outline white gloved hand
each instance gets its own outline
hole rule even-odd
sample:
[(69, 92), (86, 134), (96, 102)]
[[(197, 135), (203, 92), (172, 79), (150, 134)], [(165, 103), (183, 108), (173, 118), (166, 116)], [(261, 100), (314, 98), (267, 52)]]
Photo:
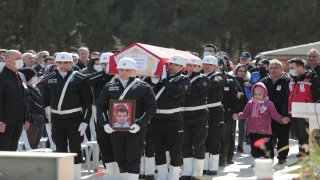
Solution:
[(105, 124), (107, 125), (104, 125), (104, 128), (105, 132), (109, 133), (109, 134), (115, 131), (115, 130), (112, 129), (109, 124)]
[(79, 132), (80, 130), (80, 135), (83, 136), (88, 125), (87, 123), (82, 122), (79, 127), (78, 130)]
[(130, 133), (135, 133), (139, 131), (140, 130), (140, 126), (136, 124), (134, 124), (129, 128), (133, 130), (129, 130)]
[(167, 72), (166, 65), (164, 65), (163, 68), (161, 79), (166, 79), (167, 77)]
[(159, 82), (160, 78), (161, 77), (156, 76), (158, 77), (151, 77), (151, 79), (152, 83), (157, 84)]
[(47, 132), (47, 133), (51, 135), (52, 133), (52, 124), (45, 124)]

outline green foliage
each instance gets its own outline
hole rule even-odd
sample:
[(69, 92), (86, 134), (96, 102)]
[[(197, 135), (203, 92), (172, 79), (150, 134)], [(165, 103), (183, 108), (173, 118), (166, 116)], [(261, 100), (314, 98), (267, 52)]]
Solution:
[(2, 0), (0, 4), (0, 48), (16, 48), (23, 52), (29, 49), (39, 50), (48, 50), (52, 53), (58, 51), (74, 51), (83, 42), (93, 51), (105, 52), (114, 49), (120, 49), (133, 43), (138, 42), (160, 46), (192, 51), (202, 54), (204, 44), (211, 43), (215, 44), (220, 50), (227, 51), (235, 62), (241, 51), (249, 51), (253, 56), (260, 52), (285, 47), (318, 41), (320, 39), (318, 30), (320, 26), (318, 18), (320, 16), (320, 3), (316, 0), (297, 1), (285, 0), (280, 1), (274, 0), (267, 1), (247, 0), (217, 0), (205, 1), (183, 0), (138, 0), (134, 1), (98, 0), (85, 1), (81, 0), (30, 0), (26, 1), (12, 0)]

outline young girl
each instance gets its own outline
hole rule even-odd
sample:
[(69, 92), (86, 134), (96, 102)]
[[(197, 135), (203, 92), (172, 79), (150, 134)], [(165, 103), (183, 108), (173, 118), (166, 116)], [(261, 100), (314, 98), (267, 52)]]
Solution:
[[(238, 118), (239, 120), (248, 118), (248, 122), (247, 133), (249, 135), (250, 139), (251, 150), (251, 154), (253, 158), (258, 158), (263, 157), (267, 158), (265, 153), (258, 147), (254, 147), (254, 143), (258, 140), (264, 138), (268, 139), (272, 135), (271, 124), (272, 119), (282, 124), (288, 124), (287, 120), (282, 122), (282, 117), (278, 113), (275, 108), (273, 102), (269, 101), (268, 96), (268, 92), (266, 88), (263, 83), (259, 82), (253, 86), (251, 91), (253, 95), (253, 97), (247, 104), (243, 112), (240, 112)], [(268, 152), (269, 151), (268, 147), (270, 146), (267, 144), (272, 142), (266, 142), (265, 146)]]

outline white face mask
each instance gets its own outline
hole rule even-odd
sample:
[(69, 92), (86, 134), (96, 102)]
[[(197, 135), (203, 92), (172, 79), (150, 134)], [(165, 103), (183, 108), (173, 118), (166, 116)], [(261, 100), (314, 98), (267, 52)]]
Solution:
[(0, 62), (0, 73), (5, 65), (5, 62)]
[(98, 72), (102, 71), (102, 66), (100, 65), (95, 65), (93, 66), (96, 71)]
[(24, 64), (22, 59), (18, 59), (20, 60), (15, 60), (16, 66), (15, 64), (15, 68), (20, 69), (22, 68)]
[(33, 77), (30, 83), (31, 84), (36, 84), (38, 81), (38, 77)]
[(289, 74), (295, 77), (298, 76), (298, 73), (296, 73), (296, 70), (289, 70)]

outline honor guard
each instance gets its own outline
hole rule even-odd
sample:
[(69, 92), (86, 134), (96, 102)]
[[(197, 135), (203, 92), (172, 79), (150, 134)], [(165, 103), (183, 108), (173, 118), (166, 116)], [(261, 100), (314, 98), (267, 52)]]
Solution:
[[(163, 66), (162, 78), (162, 82), (160, 82), (155, 86), (155, 90), (157, 102), (157, 111), (150, 123), (151, 127), (151, 135), (154, 146), (156, 162), (158, 173), (157, 180), (178, 180), (181, 163), (181, 149), (183, 134), (183, 106), (185, 97), (190, 88), (190, 82), (189, 78), (181, 74), (181, 69), (186, 66), (186, 58), (181, 55), (173, 55), (169, 60), (169, 67), (167, 72), (166, 65)], [(171, 159), (170, 163), (169, 172), (166, 162), (166, 149), (169, 150)]]
[(218, 59), (213, 56), (205, 56), (203, 59), (203, 73), (209, 78), (211, 83), (210, 90), (207, 97), (207, 107), (209, 111), (209, 115), (208, 126), (209, 126), (208, 133), (208, 137), (206, 141), (206, 149), (204, 165), (204, 173), (210, 175), (217, 175), (218, 167), (219, 163), (220, 143), (220, 138), (222, 133), (222, 129), (224, 124), (224, 110), (223, 106), (221, 102), (223, 98), (223, 88), (225, 84), (225, 76), (221, 72), (218, 66)]
[(120, 174), (119, 170), (118, 165), (115, 161), (113, 155), (112, 142), (111, 144), (110, 134), (106, 133), (103, 128), (104, 127), (99, 126), (97, 122), (96, 106), (95, 105), (100, 94), (103, 88), (114, 76), (109, 74), (109, 60), (113, 53), (103, 53), (100, 57), (100, 63), (99, 61), (102, 70), (89, 75), (84, 78), (84, 81), (91, 87), (93, 94), (93, 104), (92, 108), (95, 120), (96, 132), (97, 138), (97, 142), (99, 146), (100, 151), (102, 155), (102, 161), (105, 166), (105, 167), (108, 172), (104, 178), (104, 180), (109, 180), (118, 179), (120, 178)]
[(42, 101), (45, 112), (47, 117), (46, 122), (46, 127), (48, 134), (52, 134), (52, 138), (56, 144), (57, 152), (68, 152), (68, 148), (71, 153), (78, 153), (74, 160), (75, 167), (74, 172), (75, 179), (81, 179), (81, 165), (82, 159), (81, 144), (84, 139), (83, 134), (84, 134), (90, 120), (92, 113), (92, 94), (89, 86), (84, 81), (84, 75), (73, 70), (69, 70), (72, 64), (72, 56), (66, 52), (57, 53), (56, 59), (57, 69), (52, 73), (48, 75), (44, 81)]
[[(156, 103), (154, 94), (151, 88), (147, 83), (140, 81), (134, 75), (137, 68), (136, 62), (131, 58), (124, 58), (119, 61), (117, 67), (119, 76), (114, 82), (106, 83), (96, 104), (98, 121), (99, 125), (104, 128), (105, 132), (110, 133), (115, 161), (118, 163), (121, 179), (136, 180), (138, 179), (140, 171), (140, 161), (143, 149), (147, 123), (150, 121), (156, 111)], [(109, 111), (110, 100), (136, 100), (136, 117), (130, 117), (134, 119), (135, 123), (131, 125), (129, 132), (115, 132), (109, 125), (110, 122), (108, 114), (115, 113)]]
[(202, 60), (196, 57), (188, 58), (187, 65), (187, 70), (182, 73), (189, 77), (191, 85), (189, 93), (186, 96), (184, 104), (184, 115), (183, 128), (184, 132), (182, 148), (183, 162), (183, 171), (182, 169), (180, 180), (190, 180), (190, 178), (194, 179), (201, 178), (203, 173), (203, 168), (205, 156), (205, 141), (207, 137), (208, 133), (208, 120), (207, 97), (208, 91), (210, 90), (211, 84), (210, 79), (200, 72), (202, 68)]

